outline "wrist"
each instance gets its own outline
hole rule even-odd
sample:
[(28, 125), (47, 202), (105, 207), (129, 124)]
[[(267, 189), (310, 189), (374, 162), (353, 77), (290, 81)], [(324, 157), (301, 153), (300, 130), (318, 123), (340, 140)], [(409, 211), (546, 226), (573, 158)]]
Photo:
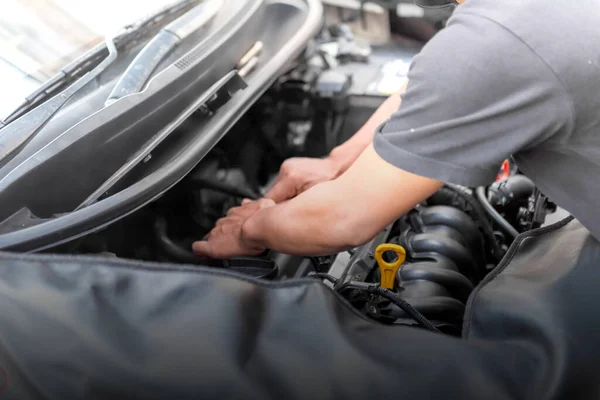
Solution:
[(261, 236), (264, 231), (260, 226), (261, 224), (261, 218), (257, 218), (257, 214), (263, 214), (259, 211), (246, 220), (242, 225), (241, 230), (241, 239), (244, 244), (245, 245), (250, 248), (261, 249), (265, 250), (268, 246), (265, 239)]
[(356, 149), (356, 145), (351, 147), (346, 144), (344, 144), (334, 148), (330, 153), (327, 158), (330, 162), (336, 172), (336, 178), (344, 173), (356, 160), (360, 154), (362, 150)]

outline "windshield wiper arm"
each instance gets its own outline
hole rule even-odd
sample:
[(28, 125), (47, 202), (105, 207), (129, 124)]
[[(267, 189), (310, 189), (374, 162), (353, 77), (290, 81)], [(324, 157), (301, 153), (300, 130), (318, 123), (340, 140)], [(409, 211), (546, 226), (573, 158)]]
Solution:
[(153, 72), (172, 50), (190, 35), (204, 27), (217, 13), (221, 8), (223, 0), (206, 0), (163, 28), (160, 32), (149, 41), (130, 64), (117, 83), (106, 100), (105, 105), (107, 106), (127, 95), (141, 91)]
[[(116, 36), (95, 47), (76, 60), (61, 69), (59, 73), (43, 84), (35, 91), (0, 124), (0, 167), (4, 165), (24, 146), (35, 136), (72, 96), (94, 79), (101, 73), (117, 58), (118, 50), (126, 48), (130, 44), (135, 44), (138, 40), (165, 23), (165, 18), (169, 15), (180, 13), (188, 10), (192, 5), (197, 4), (198, 0), (182, 0), (134, 24), (125, 27), (123, 32)], [(72, 85), (64, 89), (68, 84)]]
[[(0, 122), (0, 128), (13, 122), (62, 90), (66, 86), (90, 71), (106, 57), (107, 49), (105, 43), (101, 43), (64, 67), (54, 76), (44, 83), (24, 99), (25, 100)], [(162, 26), (166, 17), (186, 11), (198, 2), (198, 0), (181, 0), (162, 9), (156, 13), (124, 28), (122, 32), (114, 36), (113, 41), (118, 51), (122, 51), (130, 44), (134, 45), (143, 37), (156, 30), (158, 26)]]
[(68, 64), (64, 67), (58, 73), (42, 84), (33, 92), (25, 98), (23, 102), (12, 111), (2, 122), (3, 125), (7, 125), (21, 116), (25, 114), (62, 89), (67, 84), (80, 77), (95, 67), (106, 55), (107, 46), (103, 43), (95, 47), (86, 53), (81, 57)]

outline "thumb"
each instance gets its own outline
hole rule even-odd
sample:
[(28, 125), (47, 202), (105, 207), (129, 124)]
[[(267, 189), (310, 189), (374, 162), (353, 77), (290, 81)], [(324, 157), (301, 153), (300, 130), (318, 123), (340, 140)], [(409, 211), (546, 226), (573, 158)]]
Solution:
[(212, 246), (208, 241), (197, 241), (193, 243), (192, 248), (193, 252), (197, 255), (212, 258), (214, 258), (213, 255), (214, 254)]
[(256, 201), (260, 209), (268, 208), (276, 205), (275, 201), (271, 199), (267, 198), (262, 198)]
[(284, 179), (278, 180), (275, 184), (264, 196), (264, 198), (270, 199), (277, 203), (282, 202), (296, 196), (297, 192), (294, 182), (290, 179)]

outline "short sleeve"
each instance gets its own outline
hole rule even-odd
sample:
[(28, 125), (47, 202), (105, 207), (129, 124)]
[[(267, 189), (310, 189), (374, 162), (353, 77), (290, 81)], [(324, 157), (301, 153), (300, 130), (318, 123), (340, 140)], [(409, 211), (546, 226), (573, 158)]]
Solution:
[(434, 37), (414, 60), (409, 73), (409, 84), (400, 108), (387, 123), (381, 126), (374, 139), (375, 150), (386, 161), (409, 172), (446, 182), (472, 186), (486, 185), (493, 180), (502, 161), (520, 151), (530, 149), (551, 139), (561, 132), (571, 129), (573, 116), (571, 99), (552, 69), (525, 43), (507, 29), (493, 21), (481, 16), (463, 13), (453, 16), (448, 26)]

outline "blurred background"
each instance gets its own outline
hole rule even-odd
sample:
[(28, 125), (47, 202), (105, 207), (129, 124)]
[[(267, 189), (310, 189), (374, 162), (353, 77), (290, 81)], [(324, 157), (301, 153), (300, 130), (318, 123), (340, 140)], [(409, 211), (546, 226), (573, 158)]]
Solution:
[[(57, 73), (63, 67), (103, 40), (103, 37), (113, 35), (125, 26), (176, 2), (171, 0), (3, 0), (0, 16), (0, 82), (3, 94), (0, 98), (0, 118), (7, 115), (41, 84)], [(389, 1), (369, 2), (360, 2), (356, 0), (323, 0), (327, 24), (342, 21), (356, 37), (349, 51), (358, 56), (362, 50), (366, 58), (372, 58), (355, 76), (355, 86), (360, 88), (362, 83), (372, 82), (372, 74), (390, 60), (399, 60), (387, 69), (404, 69), (418, 50), (443, 24), (447, 16), (445, 11), (424, 11), (407, 0), (389, 7)], [(382, 92), (395, 91), (402, 83), (402, 79), (388, 73), (389, 78), (380, 82)], [(371, 57), (371, 46), (379, 46), (377, 54)]]
[(55, 74), (65, 65), (78, 57), (101, 41), (105, 35), (115, 34), (122, 27), (173, 2), (165, 0), (2, 0), (0, 19), (0, 83), (3, 94), (0, 98), (0, 116), (4, 116), (24, 100), (22, 99)]

